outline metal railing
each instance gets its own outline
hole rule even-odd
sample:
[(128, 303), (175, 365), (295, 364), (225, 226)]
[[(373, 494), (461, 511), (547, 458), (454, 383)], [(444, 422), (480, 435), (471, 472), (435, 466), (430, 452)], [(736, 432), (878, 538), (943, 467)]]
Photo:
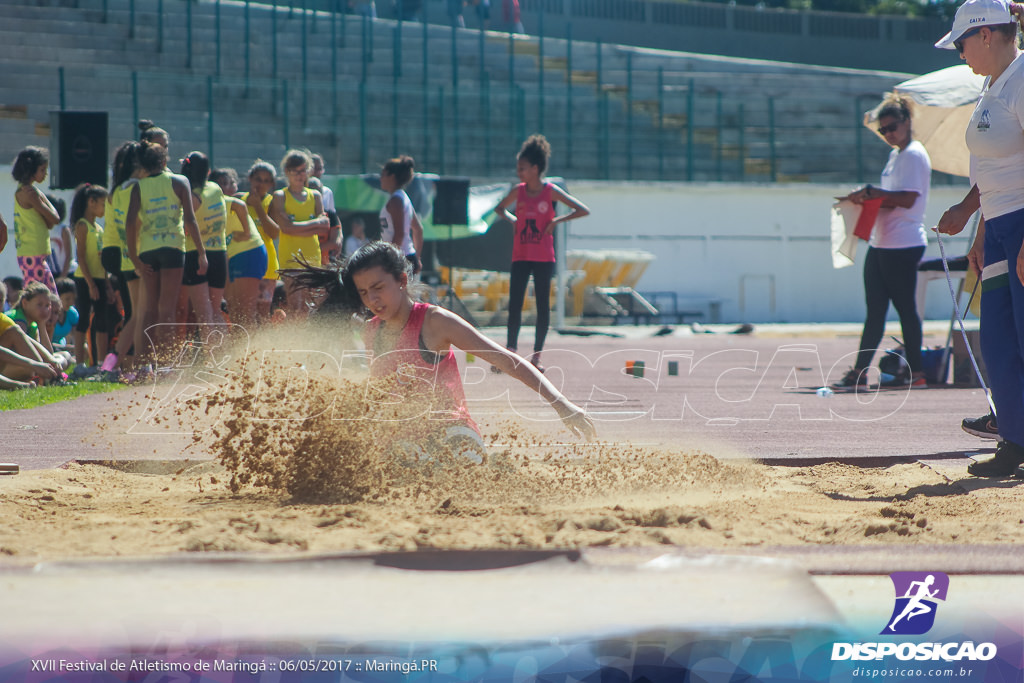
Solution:
[[(257, 156), (273, 158), (287, 147), (300, 144), (322, 152), (337, 172), (369, 172), (394, 155), (411, 152), (422, 169), (481, 178), (509, 176), (519, 143), (530, 133), (543, 132), (554, 146), (553, 172), (577, 177), (630, 180), (862, 182), (876, 178), (889, 149), (860, 124), (862, 112), (877, 103), (877, 97), (835, 95), (827, 86), (813, 93), (793, 86), (787, 74), (747, 74), (752, 83), (723, 89), (723, 74), (666, 72), (664, 67), (638, 66), (631, 51), (597, 42), (573, 40), (572, 25), (565, 40), (510, 35), (495, 42), (496, 34), (431, 27), (426, 23), (394, 22), (279, 5), (274, 15), (247, 1), (232, 3), (235, 18), (244, 17), (247, 45), (260, 33), (270, 39), (240, 61), (238, 51), (228, 54), (175, 25), (186, 42), (174, 50), (186, 54), (178, 69), (63, 67), (55, 70), (53, 108), (102, 108), (111, 111), (111, 140), (135, 136), (135, 121), (142, 115), (169, 129), (177, 145), (206, 150), (222, 165), (244, 166)], [(187, 20), (213, 25), (228, 1), (198, 4)], [(150, 39), (158, 52), (168, 49), (152, 2), (144, 19), (157, 28)], [(131, 17), (142, 17), (142, 0), (102, 0), (105, 8), (132, 8)], [(157, 0), (156, 12), (181, 7), (180, 0)]]
[[(322, 153), (335, 172), (374, 172), (386, 158), (411, 153), (421, 170), (483, 178), (511, 177), (519, 144), (529, 133), (543, 132), (553, 146), (552, 173), (591, 179), (756, 182), (861, 182), (877, 178), (889, 149), (859, 123), (867, 102), (850, 101), (843, 125), (797, 121), (795, 111), (828, 110), (835, 102), (822, 95), (735, 97), (694, 81), (684, 86), (666, 86), (660, 77), (653, 100), (637, 100), (630, 91), (603, 90), (596, 97), (582, 97), (569, 90), (540, 89), (517, 83), (497, 85), (490, 81), (411, 85), (395, 79), (383, 82), (347, 80), (337, 82), (202, 75), (194, 76), (112, 69), (62, 67), (54, 85), (62, 88), (53, 102), (69, 109), (104, 109), (110, 112), (111, 141), (134, 137), (138, 115), (150, 117), (169, 130), (175, 155), (197, 148), (207, 152), (217, 165), (245, 168), (257, 157), (276, 160), (287, 147), (302, 146)], [(95, 82), (131, 85), (100, 92)]]

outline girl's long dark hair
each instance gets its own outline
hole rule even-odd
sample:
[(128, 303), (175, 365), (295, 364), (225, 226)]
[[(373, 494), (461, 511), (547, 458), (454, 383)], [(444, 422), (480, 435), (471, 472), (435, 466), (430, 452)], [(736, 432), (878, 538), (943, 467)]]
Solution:
[(411, 272), (411, 265), (400, 250), (390, 242), (377, 241), (366, 244), (344, 261), (326, 266), (314, 265), (300, 257), (301, 268), (280, 270), (282, 276), (291, 278), (296, 286), (313, 291), (322, 291), (326, 295), (317, 310), (321, 313), (348, 315), (357, 314), (367, 318), (371, 313), (363, 304), (353, 280), (353, 275), (366, 269), (379, 266), (398, 280), (404, 272), (408, 276)]
[(201, 152), (197, 151), (192, 151), (182, 161), (180, 174), (187, 178), (194, 192), (200, 192), (204, 187), (208, 179), (210, 172), (210, 167), (209, 158)]
[(99, 185), (95, 185), (88, 183), (83, 183), (77, 187), (72, 202), (69, 221), (73, 229), (77, 225), (78, 221), (84, 218), (89, 200), (100, 198), (105, 199), (108, 195), (107, 189)]
[(115, 189), (128, 180), (133, 174), (138, 163), (142, 148), (141, 143), (134, 141), (127, 141), (121, 144), (116, 151), (113, 164), (112, 187)]
[(315, 265), (307, 261), (302, 254), (296, 258), (302, 266), (298, 268), (284, 269), (278, 271), (282, 278), (291, 280), (294, 286), (314, 292), (323, 292), (324, 296), (317, 309), (318, 313), (349, 316), (361, 312), (363, 307), (357, 291), (353, 301), (349, 290), (343, 282), (344, 272), (343, 263), (333, 263), (325, 266)]

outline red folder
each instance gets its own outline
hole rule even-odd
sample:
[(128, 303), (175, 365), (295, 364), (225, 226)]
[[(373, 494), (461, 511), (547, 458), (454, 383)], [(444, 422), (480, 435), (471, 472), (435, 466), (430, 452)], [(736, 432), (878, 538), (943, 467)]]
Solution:
[(869, 240), (882, 203), (882, 198), (864, 200), (861, 205), (861, 212), (857, 220), (853, 233), (857, 237), (865, 241)]

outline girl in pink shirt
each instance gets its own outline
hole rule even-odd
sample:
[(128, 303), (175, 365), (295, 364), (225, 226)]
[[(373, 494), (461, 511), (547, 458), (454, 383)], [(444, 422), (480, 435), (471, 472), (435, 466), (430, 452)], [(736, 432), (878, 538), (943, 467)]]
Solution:
[(371, 317), (364, 330), (364, 342), (373, 355), (370, 378), (395, 380), (395, 385), (386, 389), (390, 393), (401, 391), (401, 401), (394, 405), (399, 426), (394, 432), (398, 441), (420, 443), (440, 432), (441, 439), (464, 453), (467, 438), (472, 452), (483, 453), (483, 443), (479, 430), (468, 412), (461, 378), (452, 347), (470, 352), (537, 391), (559, 415), (567, 428), (575, 434), (590, 439), (595, 435), (594, 425), (583, 409), (569, 401), (533, 366), (489, 339), (459, 316), (440, 307), (414, 301), (409, 292), (411, 265), (400, 249), (388, 242), (377, 241), (367, 244), (350, 257), (339, 277), (336, 269), (308, 265), (295, 271), (295, 285), (323, 291), (320, 312), (350, 313), (355, 311)]
[[(523, 143), (517, 159), (517, 174), (521, 182), (508, 193), (495, 209), (495, 213), (515, 225), (510, 281), (507, 349), (516, 353), (523, 306), (529, 278), (533, 275), (537, 314), (533, 354), (529, 359), (541, 372), (540, 355), (543, 348), (550, 321), (550, 288), (555, 266), (554, 233), (556, 224), (589, 215), (589, 211), (582, 203), (552, 183), (545, 182), (544, 178), (551, 152), (550, 143), (541, 135), (533, 135)], [(556, 217), (554, 204), (560, 200), (572, 210), (567, 215)], [(515, 203), (515, 215), (509, 212), (508, 207)]]

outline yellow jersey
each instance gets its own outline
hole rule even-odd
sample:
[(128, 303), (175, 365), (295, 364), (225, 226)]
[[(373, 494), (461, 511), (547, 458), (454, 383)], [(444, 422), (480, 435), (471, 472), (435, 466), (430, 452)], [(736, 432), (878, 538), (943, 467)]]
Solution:
[[(246, 207), (251, 217), (255, 223), (258, 231), (262, 238), (268, 254), (268, 268), (266, 273), (262, 279), (271, 280), (278, 280), (277, 271), (279, 267), (277, 253), (274, 240), (270, 238), (264, 230), (260, 220), (258, 212), (247, 203), (249, 192), (239, 194), (239, 198), (246, 203)], [(272, 193), (267, 193), (262, 200), (263, 207), (265, 212), (269, 211), (269, 207), (272, 200)]]
[[(237, 255), (263, 246), (264, 242), (251, 215), (246, 211), (246, 225), (242, 224), (232, 205), (245, 206), (244, 202), (233, 197), (224, 196), (227, 208), (227, 218), (226, 239), (227, 253), (229, 260)], [(246, 233), (244, 238), (235, 238), (234, 235), (240, 232)]]
[(0, 336), (2, 336), (6, 331), (12, 327), (16, 326), (16, 323), (9, 317), (5, 313), (0, 313)]
[[(279, 240), (278, 251), (278, 258), (281, 269), (298, 268), (302, 265), (297, 259), (300, 253), (308, 263), (319, 266), (321, 262), (321, 253), (318, 235), (299, 237), (287, 234), (282, 230)], [(294, 223), (308, 221), (316, 217), (315, 210), (315, 196), (312, 190), (305, 189), (305, 201), (298, 201), (286, 187), (283, 191), (285, 199), (284, 211)]]
[[(83, 218), (78, 222), (87, 225), (86, 250), (86, 260), (85, 269), (80, 262), (74, 273), (75, 278), (86, 278), (86, 271), (89, 277), (95, 279), (104, 278), (106, 274), (100, 256), (103, 245), (103, 229), (95, 223)], [(77, 245), (77, 224), (75, 228)]]
[[(128, 256), (127, 241), (126, 218), (133, 186), (137, 183), (137, 179), (130, 179), (116, 188), (110, 195), (110, 200), (108, 204), (107, 219), (108, 224), (104, 233), (104, 246), (118, 246), (121, 250), (121, 271), (134, 271), (134, 266)], [(141, 231), (138, 239), (141, 243)]]
[(34, 208), (28, 208), (22, 207), (15, 196), (14, 205), (14, 222), (16, 255), (23, 257), (49, 256), (51, 252), (49, 238), (49, 230), (41, 214)]
[[(227, 219), (227, 210), (224, 196), (221, 187), (215, 183), (209, 181), (198, 191), (193, 187), (193, 192), (198, 194), (201, 200), (201, 205), (195, 212), (196, 220), (204, 247), (206, 251), (222, 251), (226, 250), (225, 237), (225, 227)], [(186, 251), (196, 251), (196, 246), (190, 237), (186, 236)]]
[(184, 252), (185, 238), (182, 207), (172, 185), (172, 174), (162, 173), (138, 180), (140, 199), (139, 215), (141, 223), (139, 251), (143, 253), (162, 248), (171, 248)]

